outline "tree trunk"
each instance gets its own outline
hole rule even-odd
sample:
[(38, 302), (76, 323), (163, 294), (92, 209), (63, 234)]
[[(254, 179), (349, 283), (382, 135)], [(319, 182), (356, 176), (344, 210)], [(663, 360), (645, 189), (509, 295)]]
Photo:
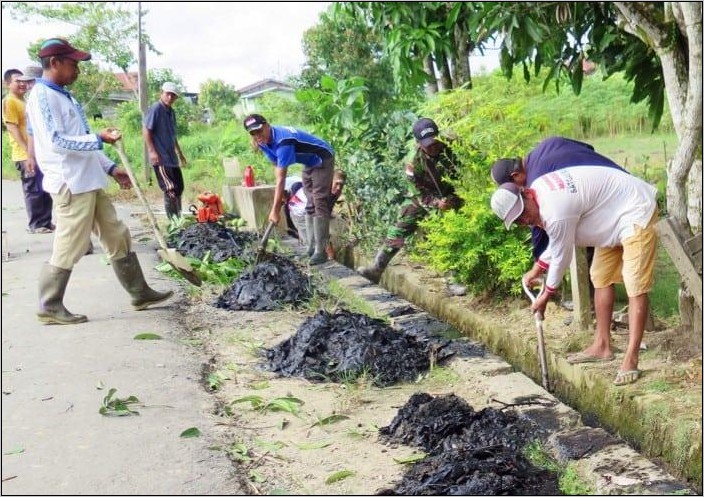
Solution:
[(452, 60), (453, 72), (452, 77), (453, 87), (458, 88), (468, 82), (467, 88), (471, 88), (471, 75), (469, 61), (469, 36), (466, 27), (459, 23), (454, 26), (455, 55)]
[[(687, 212), (688, 207), (686, 182), (695, 159), (701, 159), (702, 141), (702, 34), (701, 30), (702, 12), (701, 3), (679, 2), (672, 2), (670, 15), (677, 23), (680, 33), (687, 43), (687, 48), (672, 42), (666, 24), (649, 17), (648, 7), (634, 2), (614, 2), (625, 22), (624, 29), (638, 37), (645, 43), (656, 51), (662, 66), (666, 92), (673, 122), (679, 141), (675, 156), (668, 166), (667, 197), (668, 213), (676, 222), (683, 235), (691, 234)], [(701, 176), (691, 187), (701, 195)]]
[(425, 57), (423, 61), (424, 65), (424, 71), (428, 76), (428, 80), (425, 86), (426, 93), (429, 97), (438, 93), (438, 85), (432, 58), (430, 55)]
[[(673, 123), (678, 137), (678, 147), (667, 168), (667, 200), (668, 214), (675, 223), (681, 239), (686, 240), (691, 234), (701, 233), (702, 191), (701, 165), (702, 149), (702, 4), (698, 2), (667, 2), (665, 20), (659, 19), (652, 12), (647, 4), (634, 2), (614, 2), (616, 7), (625, 21), (624, 29), (633, 34), (655, 50), (661, 62), (665, 87)], [(683, 325), (691, 327), (694, 334), (698, 336), (702, 331), (701, 310), (696, 309), (693, 298), (683, 286), (679, 296), (680, 317)], [(669, 18), (673, 19), (686, 46), (672, 41)]]
[(444, 54), (436, 54), (435, 59), (436, 64), (440, 73), (439, 84), (439, 91), (448, 90), (453, 89), (452, 81), (449, 64), (447, 58)]

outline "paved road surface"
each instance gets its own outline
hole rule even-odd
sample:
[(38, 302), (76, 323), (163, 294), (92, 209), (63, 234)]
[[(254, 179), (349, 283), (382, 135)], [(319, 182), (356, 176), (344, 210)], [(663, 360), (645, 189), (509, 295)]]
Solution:
[[(40, 267), (50, 256), (53, 235), (30, 235), (25, 232), (26, 216), (19, 182), (2, 181), (2, 229), (7, 232), (11, 257), (2, 266), (2, 494), (143, 494), (242, 494), (230, 477), (233, 468), (221, 451), (208, 450), (213, 418), (209, 413), (213, 402), (198, 384), (200, 361), (197, 352), (177, 340), (178, 330), (169, 322), (183, 293), (177, 284), (152, 269), (158, 259), (153, 248), (137, 241), (146, 232), (137, 218), (130, 217), (130, 206), (118, 205), (118, 216), (130, 225), (136, 250), (148, 281), (157, 289), (173, 288), (178, 295), (162, 307), (136, 313), (131, 309), (128, 296), (119, 283), (96, 242), (96, 254), (85, 257), (75, 266), (64, 303), (70, 311), (89, 315), (88, 323), (70, 326), (46, 326), (36, 321), (37, 281)], [(141, 415), (111, 419), (97, 413), (109, 388), (117, 388), (117, 397), (137, 396), (147, 407), (138, 408)], [(198, 427), (205, 436), (198, 438), (180, 438), (180, 434), (189, 427)], [(146, 332), (160, 334), (164, 340), (133, 340), (134, 335)]]

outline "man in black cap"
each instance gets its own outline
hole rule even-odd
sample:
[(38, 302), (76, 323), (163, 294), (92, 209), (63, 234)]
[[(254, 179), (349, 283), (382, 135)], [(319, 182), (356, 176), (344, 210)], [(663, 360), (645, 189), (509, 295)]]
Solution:
[(275, 190), (269, 220), (275, 224), (279, 222), (281, 207), (284, 200), (285, 185), (288, 167), (296, 163), (304, 165), (301, 174), (303, 187), (307, 200), (305, 211), (306, 229), (308, 241), (308, 252), (310, 265), (317, 265), (328, 261), (326, 249), (328, 243), (331, 213), (330, 198), (333, 183), (335, 156), (332, 146), (320, 138), (302, 130), (287, 126), (272, 126), (261, 114), (251, 114), (244, 118), (243, 125), (253, 142), (271, 162), (275, 170)]
[[(390, 261), (406, 243), (407, 239), (416, 231), (419, 222), (428, 215), (431, 209), (443, 210), (460, 208), (462, 202), (455, 192), (454, 187), (448, 180), (458, 180), (460, 164), (447, 143), (441, 140), (438, 127), (434, 121), (428, 118), (421, 118), (413, 125), (413, 134), (416, 141), (415, 155), (405, 166), (406, 176), (410, 183), (406, 200), (402, 203), (399, 219), (395, 225), (389, 228), (383, 247), (378, 251), (372, 265), (358, 268), (358, 273), (372, 281), (377, 282)], [(451, 293), (460, 295), (464, 293), (458, 284), (450, 287)]]

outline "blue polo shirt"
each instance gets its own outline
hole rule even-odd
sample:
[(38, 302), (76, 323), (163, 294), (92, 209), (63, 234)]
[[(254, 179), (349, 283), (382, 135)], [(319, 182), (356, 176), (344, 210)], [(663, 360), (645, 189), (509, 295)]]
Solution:
[(276, 167), (285, 168), (298, 162), (306, 167), (320, 167), (324, 160), (334, 157), (334, 152), (330, 144), (315, 136), (296, 128), (285, 126), (270, 126), (272, 134), (272, 143), (258, 146), (268, 158)]
[(144, 118), (143, 125), (147, 129), (152, 133), (152, 139), (154, 146), (162, 161), (161, 165), (168, 167), (179, 167), (179, 163), (175, 148), (176, 140), (176, 122), (175, 113), (173, 109), (158, 101), (149, 108)]

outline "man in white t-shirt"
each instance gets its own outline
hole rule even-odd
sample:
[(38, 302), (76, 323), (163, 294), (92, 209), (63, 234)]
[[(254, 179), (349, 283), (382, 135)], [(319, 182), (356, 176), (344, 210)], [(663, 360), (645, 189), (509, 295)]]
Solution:
[(549, 298), (555, 291), (570, 264), (574, 247), (596, 247), (590, 275), (595, 291), (596, 330), (594, 342), (585, 350), (567, 358), (570, 363), (606, 361), (614, 358), (610, 343), (610, 328), (615, 296), (614, 283), (624, 282), (629, 299), (629, 341), (627, 350), (614, 382), (615, 385), (625, 385), (637, 380), (641, 373), (638, 368), (639, 350), (648, 313), (648, 293), (653, 286), (657, 243), (657, 236), (654, 228), (657, 218), (656, 188), (638, 178), (618, 169), (583, 165), (563, 169), (545, 174), (534, 181), (531, 188), (522, 188), (513, 183), (504, 183), (494, 193), (491, 200), (492, 209), (504, 222), (507, 230), (513, 223), (543, 228), (549, 236), (549, 244), (532, 269), (522, 277), (526, 284), (532, 283), (546, 271), (545, 293), (534, 302), (531, 309), (536, 312), (544, 313)]

